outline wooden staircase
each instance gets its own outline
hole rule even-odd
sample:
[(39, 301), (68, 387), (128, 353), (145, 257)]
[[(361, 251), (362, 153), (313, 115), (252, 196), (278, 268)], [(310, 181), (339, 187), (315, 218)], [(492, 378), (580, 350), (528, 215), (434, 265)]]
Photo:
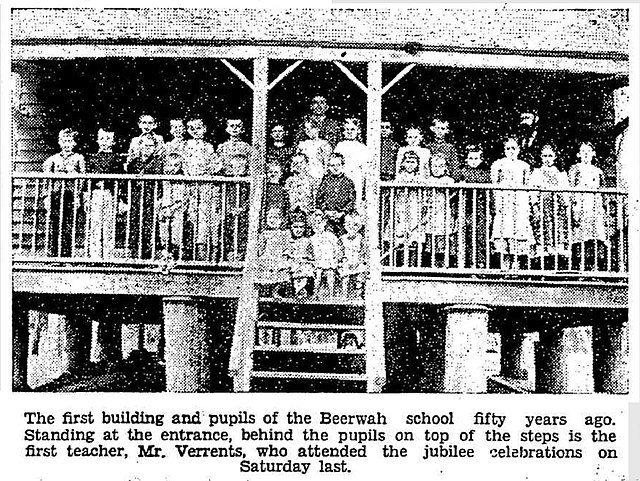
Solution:
[[(259, 300), (258, 313), (251, 352), (252, 363), (250, 387), (252, 391), (323, 392), (364, 392), (366, 388), (366, 354), (364, 301), (360, 300), (329, 298), (318, 300), (304, 300), (263, 298)], [(350, 338), (352, 342), (347, 346), (344, 340)]]

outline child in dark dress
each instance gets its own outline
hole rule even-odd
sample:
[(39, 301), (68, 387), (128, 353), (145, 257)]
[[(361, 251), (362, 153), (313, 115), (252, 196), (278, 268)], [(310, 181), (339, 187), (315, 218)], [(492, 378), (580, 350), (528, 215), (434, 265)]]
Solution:
[[(461, 200), (463, 201), (463, 215), (460, 221), (464, 223), (465, 249), (465, 267), (470, 268), (485, 269), (489, 267), (487, 263), (489, 248), (488, 224), (487, 219), (491, 218), (488, 209), (489, 190), (476, 188), (460, 189)], [(460, 183), (475, 184), (487, 184), (491, 183), (490, 173), (483, 164), (483, 148), (477, 144), (469, 144), (466, 149), (465, 163), (460, 170)]]

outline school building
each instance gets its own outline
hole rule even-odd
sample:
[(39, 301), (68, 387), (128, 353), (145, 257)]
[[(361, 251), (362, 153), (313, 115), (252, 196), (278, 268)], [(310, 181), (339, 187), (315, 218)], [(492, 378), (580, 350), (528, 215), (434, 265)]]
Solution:
[[(394, 240), (393, 204), (410, 187), (378, 180), (381, 120), (388, 117), (398, 126), (425, 122), (437, 110), (450, 119), (453, 132), (477, 132), (497, 144), (522, 102), (535, 105), (543, 125), (563, 144), (588, 135), (621, 171), (620, 146), (610, 132), (627, 115), (629, 68), (628, 11), (620, 9), (519, 9), (501, 6), (489, 9), (226, 9), (12, 9), (11, 18), (13, 217), (13, 390), (164, 390), (170, 392), (275, 391), (628, 393), (628, 193), (618, 184), (599, 190), (555, 190), (553, 199), (591, 196), (606, 205), (607, 235), (592, 246), (592, 259), (584, 242), (577, 241), (577, 259), (561, 269), (559, 254), (538, 266), (508, 272), (491, 266), (489, 230), (479, 231), (475, 221), (482, 209), (489, 219), (494, 186), (453, 186), (445, 192), (449, 199), (465, 196), (470, 202), (447, 203), (445, 217), (458, 219), (446, 244), (445, 264), (407, 262)], [(232, 116), (244, 119), (256, 156), (247, 178), (206, 177), (181, 181), (225, 192), (221, 215), (244, 207), (247, 214), (219, 224), (219, 253), (205, 261), (182, 259), (167, 272), (151, 257), (128, 252), (130, 225), (110, 256), (89, 255), (86, 216), (80, 207), (87, 185), (106, 180), (131, 196), (131, 186), (157, 186), (166, 178), (128, 175), (43, 174), (42, 162), (56, 151), (57, 132), (73, 125), (88, 145), (98, 126), (108, 122), (122, 138), (121, 152), (136, 133), (137, 115), (150, 110), (163, 121), (191, 110), (206, 118), (215, 138), (224, 128), (214, 120)], [(365, 141), (372, 155), (365, 213), (369, 268), (363, 298), (330, 296), (305, 299), (263, 297), (254, 283), (268, 129), (274, 119), (301, 117), (310, 97), (324, 94), (339, 116), (348, 113), (362, 117)], [(72, 193), (73, 215), (52, 235), (52, 212), (44, 203), (56, 181)], [(52, 236), (70, 235), (70, 257), (48, 250)], [(337, 344), (343, 332), (352, 332), (359, 341), (349, 348)], [(432, 187), (412, 187), (423, 200)], [(156, 236), (156, 222), (149, 218), (151, 236)], [(240, 231), (247, 239), (238, 245)]]

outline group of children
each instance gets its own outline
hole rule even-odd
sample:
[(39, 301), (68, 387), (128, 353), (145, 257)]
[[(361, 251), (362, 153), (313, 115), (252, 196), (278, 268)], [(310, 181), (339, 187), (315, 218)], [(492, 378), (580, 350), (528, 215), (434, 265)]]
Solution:
[(289, 228), (285, 230), (285, 220), (280, 209), (273, 207), (268, 210), (266, 217), (266, 225), (259, 237), (257, 278), (255, 282), (269, 287), (272, 295), (278, 297), (291, 294), (296, 297), (307, 297), (312, 294), (331, 297), (341, 293), (346, 296), (352, 295), (359, 296), (363, 293), (365, 271), (365, 247), (360, 216), (354, 213), (347, 214), (344, 219), (344, 234), (336, 235), (322, 211), (317, 211), (308, 216), (298, 207), (290, 214)]
[[(220, 227), (226, 225), (242, 238), (242, 223), (237, 219), (246, 211), (247, 189), (234, 190), (207, 183), (166, 180), (159, 183), (133, 180), (121, 181), (89, 181), (88, 197), (78, 192), (84, 189), (62, 179), (51, 181), (51, 195), (46, 196), (46, 207), (49, 212), (49, 253), (56, 258), (73, 256), (72, 231), (79, 212), (87, 202), (87, 251), (90, 257), (109, 258), (114, 256), (117, 231), (125, 230), (125, 244), (130, 256), (135, 258), (188, 259), (213, 261), (241, 256), (247, 238), (230, 240), (231, 233), (218, 240)], [(139, 135), (132, 139), (126, 156), (114, 152), (115, 139), (113, 130), (100, 128), (97, 134), (98, 152), (85, 157), (75, 151), (77, 133), (69, 128), (59, 132), (58, 141), (61, 151), (44, 161), (43, 172), (65, 173), (212, 176), (245, 177), (253, 157), (253, 147), (241, 139), (244, 127), (241, 119), (227, 119), (226, 130), (229, 138), (216, 148), (204, 138), (208, 129), (201, 118), (182, 119), (178, 118), (170, 120), (171, 141), (166, 142), (156, 133), (157, 123), (153, 116), (145, 114), (138, 118)], [(118, 226), (119, 213), (125, 217)]]
[(265, 217), (260, 238), (258, 282), (271, 287), (275, 296), (288, 292), (297, 297), (312, 295), (361, 295), (363, 291), (366, 262), (362, 213), (365, 199), (366, 175), (372, 158), (361, 139), (361, 126), (358, 119), (348, 117), (343, 124), (343, 140), (334, 145), (320, 137), (320, 126), (310, 120), (304, 121), (302, 138), (295, 146), (287, 147), (284, 141), (286, 130), (283, 124), (276, 124), (271, 131), (272, 145), (267, 149), (266, 180), (263, 207)]
[[(456, 178), (450, 175), (450, 159), (444, 154), (445, 148), (430, 149), (421, 145), (422, 135), (418, 128), (408, 128), (406, 138), (407, 145), (398, 149), (395, 181), (405, 187), (397, 186), (391, 209), (388, 191), (386, 200), (387, 206), (382, 226), (383, 248), (388, 254), (382, 261), (399, 266), (458, 266), (458, 246), (463, 245), (464, 267), (490, 268), (489, 258), (492, 253), (497, 255), (497, 267), (505, 269), (569, 269), (569, 258), (573, 269), (594, 269), (608, 242), (604, 196), (594, 192), (561, 192), (568, 188), (596, 190), (603, 185), (603, 172), (593, 164), (596, 148), (589, 142), (582, 142), (579, 146), (577, 161), (566, 174), (557, 167), (558, 149), (551, 143), (543, 144), (539, 152), (541, 166), (534, 169), (520, 157), (520, 143), (517, 137), (506, 137), (503, 143), (504, 155), (487, 168), (483, 165), (483, 151), (480, 145), (467, 145), (464, 165), (455, 168)], [(463, 184), (492, 184), (500, 189), (465, 189)], [(429, 186), (424, 189), (412, 189), (410, 185), (419, 183)], [(389, 239), (392, 222), (395, 239)], [(445, 260), (447, 250), (451, 258)], [(460, 232), (464, 237), (460, 243)]]
[[(425, 142), (422, 130), (416, 126), (407, 128), (403, 147), (395, 142), (390, 122), (381, 124), (380, 172), (372, 172), (372, 154), (362, 140), (362, 127), (358, 118), (347, 118), (342, 124), (342, 140), (334, 144), (320, 137), (321, 127), (309, 119), (304, 121), (302, 138), (293, 146), (286, 145), (286, 126), (277, 123), (271, 131), (271, 143), (267, 150), (260, 249), (260, 275), (266, 283), (278, 285), (288, 276), (295, 296), (316, 292), (324, 285), (331, 296), (340, 284), (345, 293), (352, 282), (361, 291), (367, 266), (362, 229), (368, 179), (375, 174), (383, 181), (396, 181), (395, 195), (383, 194), (382, 236), (383, 262), (394, 256), (394, 265), (447, 266), (446, 252), (455, 257), (459, 243), (465, 247), (465, 267), (489, 268), (489, 253), (499, 253), (501, 268), (521, 267), (521, 257), (547, 258), (578, 251), (583, 258), (590, 248), (593, 258), (608, 239), (602, 194), (549, 192), (539, 189), (573, 187), (597, 190), (602, 184), (602, 172), (593, 164), (595, 149), (588, 141), (579, 145), (578, 162), (566, 173), (557, 168), (558, 150), (550, 143), (540, 149), (541, 167), (534, 169), (519, 157), (520, 140), (512, 136), (504, 140), (504, 156), (486, 168), (480, 145), (468, 145), (461, 164), (455, 146), (447, 141), (449, 122), (436, 117), (431, 124), (432, 142)], [(118, 214), (126, 214), (127, 245), (132, 257), (230, 261), (242, 256), (246, 245), (246, 222), (239, 220), (248, 213), (248, 189), (227, 189), (224, 183), (172, 180), (158, 182), (101, 180), (88, 182), (88, 254), (106, 259), (114, 254)], [(139, 136), (132, 138), (126, 158), (114, 152), (114, 133), (106, 129), (98, 130), (98, 152), (85, 158), (76, 152), (75, 131), (63, 129), (58, 138), (61, 151), (44, 162), (44, 172), (57, 173), (129, 174), (244, 177), (254, 157), (254, 148), (241, 139), (245, 129), (241, 119), (227, 119), (228, 140), (215, 147), (205, 139), (207, 127), (201, 118), (170, 120), (171, 140), (165, 143), (151, 114), (138, 117)], [(73, 255), (71, 232), (80, 198), (75, 184), (53, 179), (47, 200), (50, 213), (49, 249), (52, 256), (67, 257)], [(498, 185), (494, 192), (460, 188), (461, 183)], [(458, 232), (464, 232), (465, 243), (451, 241)], [(430, 188), (411, 188), (422, 183)]]

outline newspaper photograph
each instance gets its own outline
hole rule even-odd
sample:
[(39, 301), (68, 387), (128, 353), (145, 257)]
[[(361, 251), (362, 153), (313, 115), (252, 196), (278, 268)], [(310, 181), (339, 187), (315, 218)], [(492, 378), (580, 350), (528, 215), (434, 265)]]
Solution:
[(640, 480), (638, 383), (638, 260), (638, 84), (639, 10), (636, 4), (475, 4), (296, 2), (7, 2), (1, 8), (2, 327), (0, 333), (2, 479), (21, 481), (185, 481), (297, 479), (347, 479)]

